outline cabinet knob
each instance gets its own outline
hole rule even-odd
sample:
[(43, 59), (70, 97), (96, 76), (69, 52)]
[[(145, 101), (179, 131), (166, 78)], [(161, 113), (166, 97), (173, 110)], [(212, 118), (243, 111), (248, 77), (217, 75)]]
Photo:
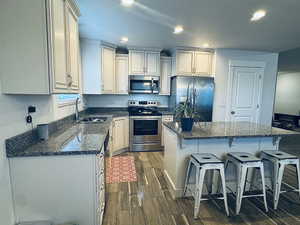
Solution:
[(235, 113), (235, 111), (231, 111), (231, 114), (234, 115)]

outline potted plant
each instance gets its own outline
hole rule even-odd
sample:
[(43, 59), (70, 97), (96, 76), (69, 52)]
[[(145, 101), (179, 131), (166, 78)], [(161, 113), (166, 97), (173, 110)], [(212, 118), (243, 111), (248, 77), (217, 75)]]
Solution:
[(196, 111), (196, 103), (197, 91), (194, 87), (194, 84), (190, 90), (190, 85), (188, 85), (186, 97), (185, 101), (176, 106), (175, 111), (175, 118), (176, 120), (181, 122), (181, 125), (182, 131), (191, 131), (193, 127), (194, 121), (195, 119), (199, 117)]

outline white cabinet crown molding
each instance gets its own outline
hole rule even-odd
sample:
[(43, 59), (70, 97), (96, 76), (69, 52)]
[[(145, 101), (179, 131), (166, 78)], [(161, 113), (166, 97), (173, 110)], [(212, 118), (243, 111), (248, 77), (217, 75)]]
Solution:
[(129, 49), (127, 50), (143, 51), (157, 52), (161, 52), (162, 50), (161, 48), (145, 47), (130, 46), (126, 47)]

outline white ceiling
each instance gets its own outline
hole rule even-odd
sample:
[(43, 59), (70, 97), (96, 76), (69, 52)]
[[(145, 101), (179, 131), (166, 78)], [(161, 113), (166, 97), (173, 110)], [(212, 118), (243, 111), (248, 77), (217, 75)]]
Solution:
[[(81, 11), (80, 24), (80, 37), (102, 40), (118, 44), (121, 36), (127, 36), (129, 39), (128, 45), (151, 47), (171, 48), (177, 46), (190, 46), (201, 47), (205, 42), (209, 43), (212, 48), (228, 48), (273, 51), (277, 52), (298, 47), (300, 46), (300, 0), (137, 0), (134, 6), (127, 8), (120, 5), (120, 0), (77, 0)], [(259, 9), (265, 9), (267, 13), (266, 17), (256, 23), (250, 22), (250, 18), (253, 12)], [(185, 30), (182, 34), (177, 35), (173, 34), (173, 27), (178, 24), (183, 25)]]

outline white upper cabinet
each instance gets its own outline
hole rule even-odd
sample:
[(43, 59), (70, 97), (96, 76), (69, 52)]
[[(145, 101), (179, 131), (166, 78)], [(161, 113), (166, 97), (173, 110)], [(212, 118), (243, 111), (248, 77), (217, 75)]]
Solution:
[(128, 54), (120, 54), (116, 55), (116, 46), (105, 42), (98, 41), (85, 39), (81, 39), (82, 70), (83, 74), (83, 94), (128, 94)]
[(81, 39), (80, 45), (81, 47), (82, 62), (83, 90), (83, 94), (114, 94), (115, 90), (115, 46), (107, 43), (103, 43), (100, 41), (91, 40), (87, 39)]
[(118, 94), (128, 94), (128, 55), (122, 54), (118, 54), (120, 55), (116, 55), (115, 66), (115, 73), (116, 89), (115, 93)]
[(129, 50), (129, 75), (140, 75), (155, 76), (159, 76), (160, 74), (160, 50), (139, 50), (133, 49), (135, 50)]
[(161, 72), (160, 81), (160, 95), (170, 95), (170, 82), (171, 76), (172, 62), (171, 57), (161, 57), (160, 65), (161, 67), (160, 74)]
[(106, 47), (105, 46), (101, 48), (102, 55), (101, 68), (102, 68), (101, 75), (102, 80), (101, 91), (102, 94), (113, 94), (115, 90), (115, 50), (114, 48)]
[[(79, 85), (80, 79), (79, 77), (80, 73), (80, 69), (79, 42), (78, 21), (78, 19), (72, 7), (68, 1), (66, 1), (65, 6), (66, 4), (65, 11), (66, 30), (67, 56), (67, 87), (71, 88), (71, 89), (79, 91)], [(70, 80), (69, 82), (68, 84), (68, 80)]]
[[(1, 38), (6, 44), (2, 46), (0, 54), (0, 65), (2, 72), (1, 82), (2, 86), (2, 92), (8, 94), (41, 94), (64, 93), (80, 93), (80, 62), (78, 34), (78, 17), (80, 14), (78, 8), (73, 0), (47, 0), (43, 1), (29, 0), (23, 1), (15, 0), (11, 0), (6, 2), (5, 13), (2, 18), (6, 18), (2, 22)], [(34, 20), (34, 27), (32, 22)]]
[(145, 64), (146, 66), (145, 71), (145, 75), (154, 76), (159, 76), (160, 74), (160, 53), (158, 52), (146, 52), (145, 55)]
[(139, 51), (133, 50), (129, 52), (130, 68), (130, 75), (141, 75), (145, 74), (145, 68), (146, 70), (145, 63), (145, 52), (143, 51)]
[(179, 49), (181, 50), (175, 50), (174, 55), (174, 70), (172, 75), (183, 75), (202, 76), (211, 76), (212, 74), (212, 63), (213, 53), (211, 52), (196, 50), (185, 50)]
[(209, 74), (207, 75), (211, 74), (212, 68), (212, 54), (209, 52), (205, 52), (195, 51), (194, 54), (194, 73), (197, 74)]
[(176, 52), (176, 70), (177, 74), (185, 75), (189, 75), (193, 74), (193, 62), (194, 52), (192, 51), (185, 51), (181, 50)]

